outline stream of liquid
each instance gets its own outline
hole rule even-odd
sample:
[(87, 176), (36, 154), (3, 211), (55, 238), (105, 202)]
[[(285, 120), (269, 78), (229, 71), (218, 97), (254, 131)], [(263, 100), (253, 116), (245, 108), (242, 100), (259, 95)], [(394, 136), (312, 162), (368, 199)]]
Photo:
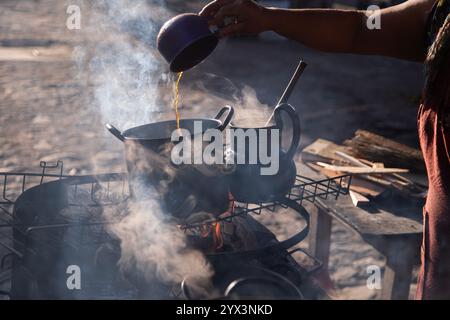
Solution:
[(178, 75), (178, 77), (175, 84), (175, 90), (174, 107), (176, 118), (176, 125), (177, 129), (180, 129), (180, 116), (178, 108), (179, 102), (179, 88), (180, 82), (182, 78), (183, 74), (183, 72), (179, 72)]

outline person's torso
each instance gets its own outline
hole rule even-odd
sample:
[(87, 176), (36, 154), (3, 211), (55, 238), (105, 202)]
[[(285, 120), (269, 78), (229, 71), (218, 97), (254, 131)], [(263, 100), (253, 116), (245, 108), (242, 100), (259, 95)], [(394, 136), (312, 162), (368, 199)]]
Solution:
[(450, 0), (441, 0), (436, 2), (430, 14), (427, 25), (426, 41), (429, 48), (426, 63), (426, 81), (423, 96), (423, 101), (419, 109), (418, 122), (420, 142), (427, 168), (429, 183), (429, 192), (427, 202), (427, 211), (450, 211), (450, 15)]

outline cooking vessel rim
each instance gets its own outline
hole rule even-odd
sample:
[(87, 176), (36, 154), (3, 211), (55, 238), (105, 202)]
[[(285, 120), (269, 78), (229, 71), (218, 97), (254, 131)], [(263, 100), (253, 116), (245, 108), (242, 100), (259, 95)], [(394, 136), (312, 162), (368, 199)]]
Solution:
[(241, 129), (246, 130), (253, 129), (257, 130), (266, 129), (274, 129), (279, 128), (276, 124), (268, 126), (257, 126), (253, 127), (249, 126), (240, 126), (235, 124), (231, 122), (230, 121), (229, 127), (233, 129)]
[[(141, 125), (129, 128), (121, 132), (122, 136), (127, 140), (161, 140), (170, 139), (170, 137), (160, 137), (156, 138), (146, 137), (141, 137), (131, 136), (129, 135), (131, 130), (136, 130), (140, 128), (148, 127), (156, 124), (161, 125), (163, 125), (176, 122), (176, 120), (164, 120), (166, 121), (155, 122)], [(219, 126), (223, 124), (223, 122), (217, 119), (201, 118), (183, 118), (185, 119), (180, 119), (180, 122), (189, 121), (193, 121), (191, 122), (197, 121), (217, 123), (217, 127), (214, 129), (218, 129)], [(207, 130), (212, 128), (202, 128), (202, 133), (203, 133)], [(183, 129), (182, 127), (179, 129)]]

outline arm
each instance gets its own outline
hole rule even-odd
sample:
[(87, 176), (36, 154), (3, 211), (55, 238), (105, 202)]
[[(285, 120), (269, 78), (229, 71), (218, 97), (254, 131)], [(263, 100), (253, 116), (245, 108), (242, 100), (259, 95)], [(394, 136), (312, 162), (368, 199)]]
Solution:
[(211, 23), (223, 26), (223, 19), (228, 16), (236, 17), (236, 23), (222, 29), (221, 35), (226, 36), (238, 33), (257, 33), (271, 30), (286, 37), (300, 42), (312, 48), (324, 51), (382, 55), (417, 61), (423, 61), (425, 57), (425, 26), (427, 15), (435, 0), (410, 0), (402, 4), (381, 10), (381, 29), (370, 30), (366, 25), (367, 18), (365, 11), (326, 9), (288, 9), (264, 8), (249, 0), (216, 0), (204, 8), (200, 14), (212, 17)]

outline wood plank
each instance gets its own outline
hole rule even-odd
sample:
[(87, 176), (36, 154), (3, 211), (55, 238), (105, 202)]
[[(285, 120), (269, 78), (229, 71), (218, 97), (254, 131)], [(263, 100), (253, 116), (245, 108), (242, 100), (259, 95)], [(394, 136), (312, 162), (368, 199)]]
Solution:
[(322, 205), (327, 212), (336, 218), (344, 222), (352, 229), (362, 236), (371, 235), (406, 235), (415, 233), (422, 234), (422, 226), (420, 220), (421, 213), (421, 208), (412, 208), (404, 205), (396, 210), (396, 214), (383, 209), (378, 208), (374, 206), (367, 209), (355, 208), (349, 196), (345, 196), (335, 204), (329, 200), (315, 200)]
[(301, 157), (303, 162), (307, 162), (311, 161), (313, 162), (318, 161), (339, 160), (340, 158), (336, 154), (337, 151), (343, 152), (347, 152), (347, 148), (343, 146), (340, 146), (328, 140), (322, 139), (317, 139), (310, 145), (304, 148), (302, 151)]
[[(383, 185), (385, 181), (391, 184), (392, 187), (396, 190), (414, 197), (421, 197), (426, 188), (423, 187), (423, 183), (419, 180), (415, 179), (420, 183), (416, 183), (411, 179), (404, 176), (409, 173), (393, 173), (388, 175), (384, 175)], [(350, 163), (356, 166), (361, 167), (385, 168), (384, 163), (378, 162), (371, 162), (367, 160), (363, 159), (358, 159), (340, 151), (336, 151), (335, 153)]]
[(370, 200), (368, 198), (361, 194), (351, 190), (350, 189), (349, 194), (351, 199), (354, 206), (357, 207), (361, 207), (361, 208), (369, 204), (370, 202)]
[(316, 162), (316, 164), (325, 168), (329, 170), (338, 171), (338, 172), (356, 174), (377, 174), (400, 173), (406, 173), (410, 171), (408, 169), (398, 168), (379, 168), (365, 167), (343, 166), (331, 165), (327, 163), (321, 162)]
[(308, 250), (313, 256), (317, 258), (323, 263), (324, 267), (328, 267), (328, 261), (330, 245), (331, 233), (332, 222), (331, 217), (327, 214), (323, 212), (315, 206), (311, 206), (309, 212), (311, 216), (311, 221), (310, 225), (309, 238)]
[(369, 167), (369, 165), (367, 165), (360, 160), (352, 156), (351, 156), (344, 152), (339, 151), (335, 151), (335, 154), (340, 157), (347, 161), (353, 165), (361, 167)]
[(415, 258), (416, 254), (419, 250), (419, 243), (406, 239), (394, 239), (388, 243), (385, 253), (386, 259), (386, 264), (383, 278), (381, 296), (381, 300), (406, 300), (409, 298), (410, 286), (412, 278), (412, 273), (416, 260)]
[[(369, 197), (374, 198), (379, 196), (386, 191), (386, 188), (378, 184), (367, 180), (360, 176), (353, 176), (351, 185), (350, 189)], [(341, 173), (334, 171), (328, 170), (325, 168), (316, 165), (312, 163), (305, 164), (314, 170), (314, 171), (319, 172), (328, 178), (332, 178), (341, 175)]]
[(314, 282), (326, 292), (328, 296), (332, 297), (334, 290), (334, 284), (329, 273), (329, 261), (331, 240), (332, 222), (333, 224), (332, 217), (314, 205), (309, 205), (307, 210), (310, 214), (310, 229), (308, 237), (308, 252), (314, 256), (317, 259), (322, 262), (322, 266), (320, 269), (313, 273)]
[[(375, 205), (365, 209), (355, 207), (351, 201), (350, 196), (340, 196), (338, 201), (331, 199), (327, 200), (317, 199), (316, 202), (323, 207), (326, 212), (343, 223), (350, 229), (364, 237), (372, 235), (376, 236), (385, 235), (403, 235), (416, 234), (420, 235), (422, 232), (422, 207), (412, 201), (404, 200), (404, 202), (396, 204), (394, 212), (389, 212), (387, 208), (382, 208)], [(298, 170), (299, 174), (315, 179), (323, 178), (323, 176), (304, 165), (299, 165)]]

